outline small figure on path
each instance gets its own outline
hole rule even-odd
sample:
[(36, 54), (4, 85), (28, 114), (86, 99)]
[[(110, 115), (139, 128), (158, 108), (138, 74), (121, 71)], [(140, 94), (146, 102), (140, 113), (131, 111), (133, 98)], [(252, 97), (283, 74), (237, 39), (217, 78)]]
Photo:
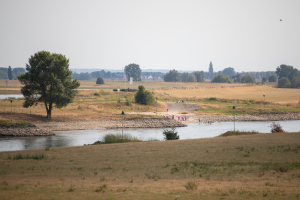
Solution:
[(200, 123), (200, 117), (199, 119), (199, 125)]

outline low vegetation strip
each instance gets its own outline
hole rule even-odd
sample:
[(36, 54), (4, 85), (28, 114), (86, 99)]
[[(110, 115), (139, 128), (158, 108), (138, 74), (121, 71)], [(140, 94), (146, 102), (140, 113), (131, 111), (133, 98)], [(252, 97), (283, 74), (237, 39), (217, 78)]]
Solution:
[(3, 127), (8, 128), (22, 128), (31, 127), (35, 127), (35, 125), (27, 121), (20, 120), (18, 121), (14, 121), (0, 120), (0, 127), (3, 128)]
[(259, 134), (259, 132), (253, 131), (228, 131), (218, 136), (219, 137), (233, 136), (242, 135), (248, 135)]

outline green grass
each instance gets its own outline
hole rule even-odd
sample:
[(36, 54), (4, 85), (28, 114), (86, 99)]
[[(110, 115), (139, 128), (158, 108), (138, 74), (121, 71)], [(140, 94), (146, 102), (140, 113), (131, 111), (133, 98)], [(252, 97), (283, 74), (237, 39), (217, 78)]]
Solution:
[(135, 137), (133, 137), (129, 134), (125, 133), (126, 134), (108, 134), (104, 136), (104, 143), (108, 144), (113, 143), (117, 143), (134, 142), (141, 142), (141, 140), (140, 140)]
[(14, 127), (25, 128), (31, 125), (33, 125), (33, 124), (27, 121), (19, 120), (21, 121), (12, 121), (0, 120), (0, 127)]

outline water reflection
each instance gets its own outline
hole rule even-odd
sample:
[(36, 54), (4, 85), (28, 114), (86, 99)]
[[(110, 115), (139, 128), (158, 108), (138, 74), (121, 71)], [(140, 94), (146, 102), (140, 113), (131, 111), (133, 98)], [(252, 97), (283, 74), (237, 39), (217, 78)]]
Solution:
[[(56, 136), (34, 137), (0, 138), (0, 151), (11, 151), (29, 149), (35, 149), (55, 147), (76, 146), (81, 146), (85, 144), (91, 144), (98, 140), (103, 141), (104, 136), (109, 133), (122, 133), (121, 128), (116, 130), (85, 130), (63, 131), (55, 131)], [(225, 132), (233, 129), (233, 122), (218, 122), (211, 125), (194, 123), (196, 124), (190, 124), (186, 127), (181, 127), (176, 129), (181, 140), (182, 139), (208, 138), (217, 136)], [(145, 141), (153, 139), (163, 140), (162, 128), (153, 128), (151, 129), (124, 129), (124, 133), (127, 133), (140, 139)], [(270, 133), (270, 129), (271, 121), (266, 122), (236, 122), (235, 130), (246, 131), (256, 131), (266, 133)], [(300, 131), (299, 124), (300, 120), (295, 120), (291, 121), (280, 121), (278, 122), (286, 132), (296, 132)]]

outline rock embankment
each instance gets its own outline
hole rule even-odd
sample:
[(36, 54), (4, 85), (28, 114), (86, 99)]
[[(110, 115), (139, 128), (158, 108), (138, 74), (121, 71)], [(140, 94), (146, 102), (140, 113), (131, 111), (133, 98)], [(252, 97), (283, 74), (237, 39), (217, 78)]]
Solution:
[[(109, 129), (113, 129), (122, 128), (122, 120), (110, 120), (106, 121), (102, 120), (104, 121), (88, 121), (66, 122), (56, 122), (38, 123), (37, 125), (38, 127), (52, 131), (57, 131), (78, 130), (94, 130)], [(159, 128), (178, 127), (182, 127), (187, 126), (179, 121), (169, 118), (146, 118), (144, 119), (132, 119), (124, 120), (123, 123), (123, 127), (126, 128)]]
[(36, 127), (29, 127), (25, 128), (13, 127), (6, 128), (0, 128), (0, 137), (22, 137), (39, 136), (50, 136), (55, 134), (50, 131), (50, 130), (38, 128)]

